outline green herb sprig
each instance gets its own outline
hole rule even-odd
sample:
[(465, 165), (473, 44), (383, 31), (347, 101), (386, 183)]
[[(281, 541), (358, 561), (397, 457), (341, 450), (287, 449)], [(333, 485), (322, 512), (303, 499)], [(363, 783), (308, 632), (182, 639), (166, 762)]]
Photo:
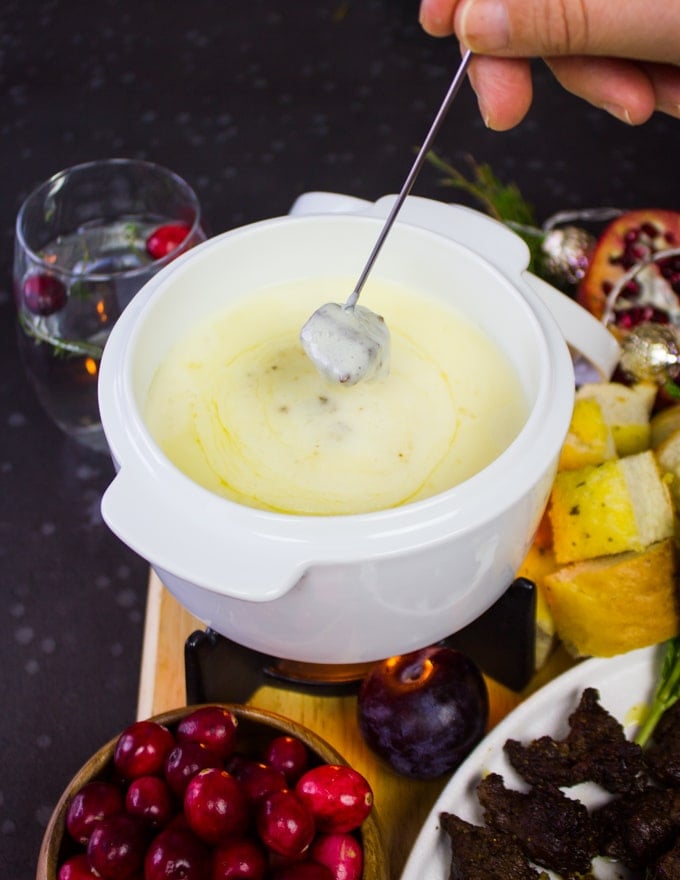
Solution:
[(61, 357), (90, 357), (96, 360), (101, 358), (103, 351), (103, 345), (80, 340), (61, 337), (51, 334), (41, 322), (33, 323), (23, 312), (19, 312), (19, 322), (24, 332), (35, 340), (36, 344), (44, 343), (50, 346), (54, 355)]
[(653, 698), (649, 713), (636, 735), (635, 740), (640, 746), (644, 746), (650, 739), (661, 717), (680, 697), (680, 635), (667, 641), (661, 669), (659, 682)]
[(522, 238), (529, 248), (531, 261), (528, 269), (539, 274), (544, 256), (541, 247), (546, 234), (539, 226), (536, 220), (533, 208), (524, 198), (518, 186), (514, 183), (503, 183), (496, 175), (489, 164), (476, 162), (472, 157), (467, 157), (471, 172), (468, 176), (440, 157), (431, 150), (426, 157), (428, 162), (444, 175), (439, 182), (444, 186), (452, 187), (462, 190), (479, 202), (486, 212), (492, 217), (508, 226)]

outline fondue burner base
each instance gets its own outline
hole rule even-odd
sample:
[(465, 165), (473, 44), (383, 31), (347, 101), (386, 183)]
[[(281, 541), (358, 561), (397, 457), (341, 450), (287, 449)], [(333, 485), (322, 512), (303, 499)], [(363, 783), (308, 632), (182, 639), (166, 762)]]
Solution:
[[(276, 686), (322, 696), (355, 693), (372, 663), (348, 664), (315, 664), (276, 658), (237, 644), (211, 629), (193, 631), (186, 641), (184, 649), (187, 704), (218, 702), (246, 703), (262, 685)], [(518, 577), (497, 602), (475, 621), (440, 642), (461, 651), (475, 661), (485, 674), (514, 691), (522, 690), (528, 683), (535, 669), (535, 633), (536, 589), (532, 581)]]

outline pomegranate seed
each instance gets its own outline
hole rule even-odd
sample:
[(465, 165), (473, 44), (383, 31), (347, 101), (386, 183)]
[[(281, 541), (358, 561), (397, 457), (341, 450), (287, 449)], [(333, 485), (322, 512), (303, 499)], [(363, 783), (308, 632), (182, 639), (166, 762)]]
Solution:
[(642, 290), (640, 284), (636, 280), (632, 279), (623, 286), (621, 293), (628, 299), (633, 300), (640, 298)]
[(654, 239), (659, 235), (659, 230), (653, 223), (649, 222), (644, 222), (640, 228), (642, 233), (648, 236), (649, 238)]
[(648, 323), (669, 324), (669, 317), (667, 313), (652, 306), (635, 306), (628, 309), (620, 310), (616, 315), (615, 323), (622, 329), (629, 330), (644, 323)]

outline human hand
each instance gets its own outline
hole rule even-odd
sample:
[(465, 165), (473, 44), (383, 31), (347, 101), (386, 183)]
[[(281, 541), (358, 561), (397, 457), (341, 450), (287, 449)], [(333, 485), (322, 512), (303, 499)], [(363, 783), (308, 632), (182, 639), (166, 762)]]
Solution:
[(564, 88), (632, 126), (645, 122), (655, 110), (680, 118), (680, 0), (659, 0), (651, 6), (648, 0), (420, 0), (420, 20), (424, 29), (434, 37), (455, 34), (463, 45), (476, 53), (468, 72), (485, 122), (491, 129), (507, 130), (521, 121), (532, 103), (532, 85), (529, 58), (541, 57)]

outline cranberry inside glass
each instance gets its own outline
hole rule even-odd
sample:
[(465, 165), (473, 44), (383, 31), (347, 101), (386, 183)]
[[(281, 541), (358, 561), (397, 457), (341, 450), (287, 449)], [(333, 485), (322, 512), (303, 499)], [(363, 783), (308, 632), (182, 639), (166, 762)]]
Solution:
[(20, 209), (16, 220), (13, 282), (18, 319), (19, 346), (29, 379), (47, 415), (66, 433), (92, 449), (107, 451), (99, 420), (97, 385), (100, 357), (111, 328), (129, 301), (160, 268), (207, 237), (202, 229), (199, 203), (190, 186), (173, 172), (151, 163), (135, 160), (115, 159), (91, 162), (60, 171), (30, 194)]

